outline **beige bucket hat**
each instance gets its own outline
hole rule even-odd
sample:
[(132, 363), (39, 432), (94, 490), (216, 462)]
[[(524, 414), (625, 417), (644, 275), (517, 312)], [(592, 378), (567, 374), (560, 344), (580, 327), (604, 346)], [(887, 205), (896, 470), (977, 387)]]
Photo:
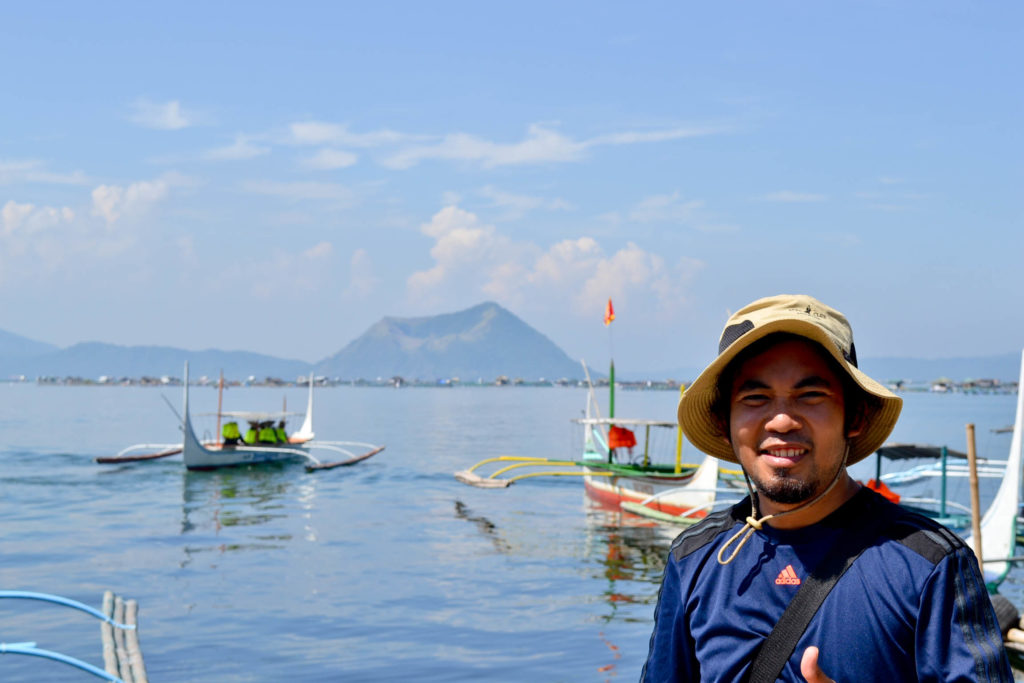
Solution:
[(881, 406), (867, 415), (862, 432), (851, 439), (847, 464), (858, 462), (875, 451), (885, 442), (898, 420), (903, 400), (858, 369), (851, 327), (843, 314), (807, 295), (778, 295), (757, 300), (738, 311), (728, 319), (719, 342), (719, 355), (698, 377), (684, 393), (678, 404), (678, 421), (685, 435), (701, 451), (727, 461), (738, 463), (732, 448), (719, 432), (711, 415), (711, 406), (716, 397), (718, 380), (722, 372), (742, 350), (769, 334), (783, 332), (798, 335), (817, 343), (826, 350), (862, 390), (878, 398)]

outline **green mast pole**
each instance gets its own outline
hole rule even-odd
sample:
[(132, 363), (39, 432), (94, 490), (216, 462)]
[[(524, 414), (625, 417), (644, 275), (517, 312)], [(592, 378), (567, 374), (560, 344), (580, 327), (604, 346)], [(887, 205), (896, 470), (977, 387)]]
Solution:
[(614, 362), (612, 359), (610, 366), (610, 388), (609, 411), (609, 418), (613, 418), (615, 415), (615, 369)]

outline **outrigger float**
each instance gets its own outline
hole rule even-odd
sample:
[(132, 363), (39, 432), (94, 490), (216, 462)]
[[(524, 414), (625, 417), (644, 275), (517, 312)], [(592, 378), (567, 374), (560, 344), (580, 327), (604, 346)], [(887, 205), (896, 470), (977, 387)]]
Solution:
[[(313, 407), (313, 375), (310, 375), (308, 404), (303, 423), (299, 430), (288, 437), (287, 442), (268, 444), (238, 442), (230, 444), (220, 440), (220, 417), (225, 416), (257, 423), (283, 419), (286, 413), (218, 412), (218, 435), (216, 439), (200, 440), (195, 434), (189, 409), (189, 370), (186, 362), (184, 373), (184, 404), (181, 425), (184, 440), (179, 444), (138, 444), (128, 447), (111, 457), (97, 457), (96, 462), (103, 464), (116, 464), (164, 458), (181, 453), (186, 467), (191, 470), (206, 470), (226, 467), (295, 460), (304, 460), (307, 472), (352, 465), (367, 459), (384, 450), (384, 446), (352, 441), (316, 441), (312, 425)], [(344, 456), (343, 459), (325, 462), (315, 456), (314, 450)], [(359, 454), (354, 449), (367, 449)], [(223, 378), (219, 388), (223, 392)]]
[(101, 621), (101, 637), (104, 665), (103, 670), (82, 660), (57, 652), (37, 647), (36, 642), (0, 643), (0, 654), (11, 654), (37, 657), (66, 664), (108, 681), (116, 683), (146, 683), (148, 679), (140, 648), (137, 627), (138, 606), (136, 600), (126, 600), (110, 591), (104, 592), (102, 611), (68, 598), (51, 594), (25, 591), (5, 590), (0, 592), (0, 599), (34, 600), (56, 604), (87, 613)]
[[(682, 463), (682, 432), (676, 423), (654, 420), (601, 417), (589, 371), (584, 363), (588, 386), (585, 416), (571, 421), (583, 427), (582, 459), (578, 460), (563, 460), (540, 457), (506, 455), (488, 458), (454, 474), (459, 482), (482, 488), (505, 488), (517, 481), (533, 477), (582, 477), (587, 496), (604, 506), (652, 517), (667, 517), (698, 521), (720, 502), (719, 493), (735, 493), (737, 489), (719, 486), (720, 477), (727, 482), (741, 475), (739, 470), (722, 470), (717, 459), (707, 455), (701, 463)], [(668, 431), (675, 431), (674, 462), (655, 462), (654, 443), (666, 441), (658, 435)], [(643, 433), (643, 450), (637, 457), (631, 458), (638, 431)], [(610, 386), (610, 413), (614, 413), (614, 374)], [(490, 470), (486, 477), (480, 473)]]

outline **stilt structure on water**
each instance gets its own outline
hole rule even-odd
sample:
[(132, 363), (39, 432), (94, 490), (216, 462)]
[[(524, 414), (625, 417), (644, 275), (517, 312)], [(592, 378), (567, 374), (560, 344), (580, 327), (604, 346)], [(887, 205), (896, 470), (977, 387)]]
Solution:
[(36, 647), (36, 642), (0, 643), (0, 654), (16, 654), (40, 657), (70, 665), (102, 679), (116, 683), (149, 683), (139, 643), (137, 624), (138, 606), (136, 600), (126, 600), (110, 591), (105, 591), (101, 611), (74, 600), (51, 594), (22, 591), (0, 591), (0, 598), (37, 600), (61, 605), (81, 611), (101, 620), (101, 639), (104, 664), (104, 669), (60, 653)]

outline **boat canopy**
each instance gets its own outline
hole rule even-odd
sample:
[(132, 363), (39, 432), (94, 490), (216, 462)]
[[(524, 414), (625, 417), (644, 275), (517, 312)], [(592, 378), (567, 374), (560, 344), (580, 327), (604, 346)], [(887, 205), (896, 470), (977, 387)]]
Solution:
[[(877, 449), (877, 454), (881, 457), (892, 460), (921, 459), (919, 458), (937, 459), (942, 457), (943, 447), (937, 446), (913, 444), (887, 444)], [(947, 457), (966, 459), (967, 455), (965, 453), (946, 448)]]
[(585, 425), (616, 425), (665, 427), (676, 428), (678, 423), (674, 422), (643, 419), (617, 418), (588, 418), (576, 418), (571, 421), (573, 422)]
[[(286, 412), (279, 411), (275, 412), (228, 411), (223, 411), (219, 413), (220, 417), (227, 417), (245, 421), (260, 422), (274, 420), (278, 420), (293, 417), (302, 416), (304, 413)], [(199, 415), (210, 417), (218, 415), (218, 413), (203, 413)]]

